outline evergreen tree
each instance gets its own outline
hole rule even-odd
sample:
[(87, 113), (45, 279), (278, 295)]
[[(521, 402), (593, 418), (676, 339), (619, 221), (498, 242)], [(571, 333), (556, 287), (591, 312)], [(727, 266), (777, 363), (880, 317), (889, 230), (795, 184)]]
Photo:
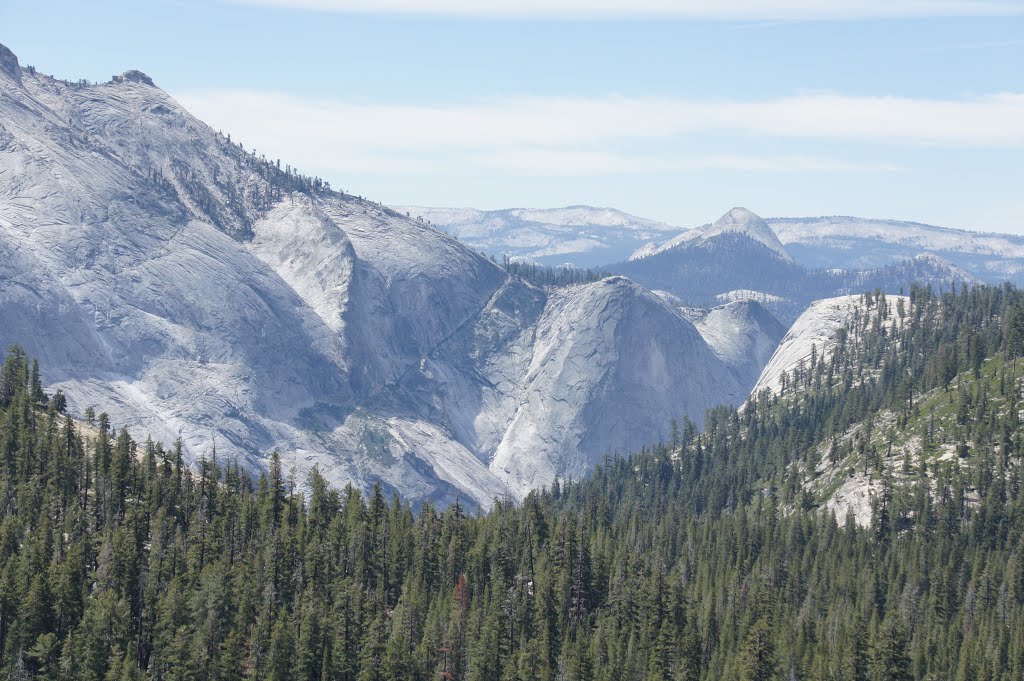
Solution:
[(741, 678), (745, 681), (769, 681), (775, 678), (776, 662), (773, 637), (766, 619), (760, 619), (748, 631), (741, 653)]
[[(860, 315), (841, 331), (831, 354), (815, 350), (782, 395), (762, 393), (743, 410), (711, 409), (701, 430), (684, 420), (671, 441), (628, 457), (609, 457), (587, 478), (531, 493), (521, 503), (499, 498), (488, 511), (473, 512), (459, 500), (442, 510), (425, 503), (418, 510), (376, 488), (333, 490), (316, 469), (305, 483), (287, 478), (279, 455), (271, 454), (267, 472), (254, 480), (235, 462), (219, 462), (213, 448), (189, 467), (183, 443), (137, 442), (102, 413), (93, 427), (81, 427), (42, 390), (44, 370), (15, 347), (0, 372), (0, 678), (123, 679), (494, 679), (621, 679), (798, 678), (856, 681), (871, 679), (1009, 679), (1024, 677), (1024, 501), (1021, 482), (1020, 402), (1024, 378), (1014, 367), (1022, 294), (1009, 287), (979, 287), (943, 292), (914, 287), (901, 325), (886, 327), (876, 315)], [(836, 486), (860, 479), (873, 498), (872, 516), (833, 513), (826, 502)], [(886, 305), (879, 291), (866, 297), (875, 311)]]

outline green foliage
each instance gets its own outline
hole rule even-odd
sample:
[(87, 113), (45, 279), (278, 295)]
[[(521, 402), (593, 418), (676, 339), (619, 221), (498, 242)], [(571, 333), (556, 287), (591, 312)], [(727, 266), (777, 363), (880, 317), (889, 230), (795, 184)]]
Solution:
[[(138, 443), (101, 413), (91, 428), (70, 420), (41, 389), (39, 371), (21, 350), (10, 351), (0, 377), (0, 678), (105, 679), (477, 680), (550, 679), (694, 681), (716, 679), (1015, 679), (1024, 677), (1024, 496), (1021, 492), (1020, 381), (1014, 325), (1023, 296), (1011, 288), (980, 288), (940, 294), (915, 288), (896, 325), (877, 314), (855, 318), (833, 354), (815, 356), (789, 376), (782, 396), (761, 395), (743, 410), (713, 409), (702, 431), (683, 421), (668, 445), (604, 462), (589, 479), (535, 492), (518, 505), (499, 499), (487, 514), (467, 516), (460, 505), (414, 509), (376, 488), (332, 490), (316, 470), (298, 490), (286, 479), (278, 455), (258, 481), (211, 452), (193, 470), (183, 465), (181, 444)], [(841, 466), (877, 466), (876, 513), (870, 528), (825, 512), (807, 487), (823, 456)], [(888, 454), (886, 417), (920, 438), (918, 452)], [(885, 301), (877, 293), (865, 299), (876, 311)], [(967, 452), (943, 455), (963, 442)]]

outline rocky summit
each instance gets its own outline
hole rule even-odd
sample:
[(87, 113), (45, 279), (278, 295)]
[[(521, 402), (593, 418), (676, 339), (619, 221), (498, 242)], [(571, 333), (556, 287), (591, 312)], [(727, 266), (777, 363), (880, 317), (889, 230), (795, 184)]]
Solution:
[(742, 403), (768, 355), (734, 351), (743, 338), (756, 337), (758, 346), (777, 343), (783, 330), (758, 304), (726, 324), (698, 323), (677, 304), (620, 276), (563, 288), (542, 288), (520, 279), (427, 223), (340, 191), (245, 148), (196, 119), (141, 72), (131, 70), (103, 84), (68, 83), (24, 69), (3, 47), (0, 96), (0, 344), (21, 343), (45, 364), (47, 389), (64, 389), (72, 413), (107, 411), (115, 424), (168, 443), (180, 438), (191, 461), (215, 454), (258, 471), (274, 449), (300, 480), (315, 466), (332, 483), (366, 488), (378, 481), (414, 501), (463, 499), (484, 507), (508, 492), (520, 496), (561, 476), (579, 478), (608, 452), (631, 450), (664, 437), (673, 419), (700, 419), (711, 405)]

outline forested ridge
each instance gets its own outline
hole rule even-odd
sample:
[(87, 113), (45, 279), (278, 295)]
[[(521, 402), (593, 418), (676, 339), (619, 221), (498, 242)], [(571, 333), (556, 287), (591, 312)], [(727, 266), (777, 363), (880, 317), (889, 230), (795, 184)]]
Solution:
[(712, 242), (689, 242), (642, 258), (607, 266), (611, 273), (624, 275), (650, 289), (668, 291), (694, 307), (711, 307), (721, 303), (719, 296), (734, 291), (753, 290), (768, 295), (763, 303), (781, 319), (792, 321), (814, 300), (876, 289), (893, 291), (908, 287), (912, 281), (948, 286), (955, 282), (959, 284), (965, 275), (938, 258), (928, 257), (894, 261), (887, 265), (863, 270), (844, 269), (831, 267), (809, 268), (781, 257), (770, 248), (741, 234), (728, 233), (716, 236)]
[[(194, 470), (184, 465), (180, 444), (167, 447), (114, 430), (105, 415), (79, 422), (65, 417), (63, 395), (44, 393), (39, 368), (17, 348), (8, 353), (0, 378), (0, 656), (3, 678), (82, 679), (573, 679), (784, 679), (1024, 679), (1024, 502), (1020, 482), (1020, 405), (1024, 347), (1024, 295), (1011, 287), (980, 287), (940, 293), (915, 287), (893, 313), (880, 292), (864, 296), (865, 313), (852, 321), (832, 354), (813, 357), (788, 375), (783, 395), (762, 394), (744, 409), (710, 411), (702, 430), (684, 421), (669, 442), (626, 459), (611, 457), (586, 480), (557, 484), (518, 503), (500, 498), (487, 514), (467, 515), (461, 506), (415, 508), (381, 491), (332, 490), (316, 471), (305, 482), (293, 479), (273, 454), (267, 474), (254, 480), (210, 450)], [(812, 482), (824, 451), (840, 467), (869, 472), (879, 486), (869, 527), (826, 512)], [(883, 445), (901, 431), (926, 433), (915, 456), (896, 456)], [(890, 423), (881, 440), (863, 433), (875, 422)]]

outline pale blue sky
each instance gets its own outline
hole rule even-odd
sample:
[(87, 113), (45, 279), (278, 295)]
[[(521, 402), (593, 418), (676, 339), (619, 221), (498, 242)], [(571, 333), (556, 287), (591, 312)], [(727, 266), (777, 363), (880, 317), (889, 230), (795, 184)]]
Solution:
[(604, 205), (686, 226), (709, 221), (736, 204), (766, 216), (847, 214), (916, 220), (949, 226), (1024, 233), (1024, 1), (909, 0), (591, 0), (583, 14), (579, 0), (320, 0), (83, 2), (4, 0), (0, 5), (0, 38), (26, 63), (64, 78), (102, 80), (130, 68), (139, 68), (210, 124), (262, 151), (353, 192), (389, 203), (480, 207)]

